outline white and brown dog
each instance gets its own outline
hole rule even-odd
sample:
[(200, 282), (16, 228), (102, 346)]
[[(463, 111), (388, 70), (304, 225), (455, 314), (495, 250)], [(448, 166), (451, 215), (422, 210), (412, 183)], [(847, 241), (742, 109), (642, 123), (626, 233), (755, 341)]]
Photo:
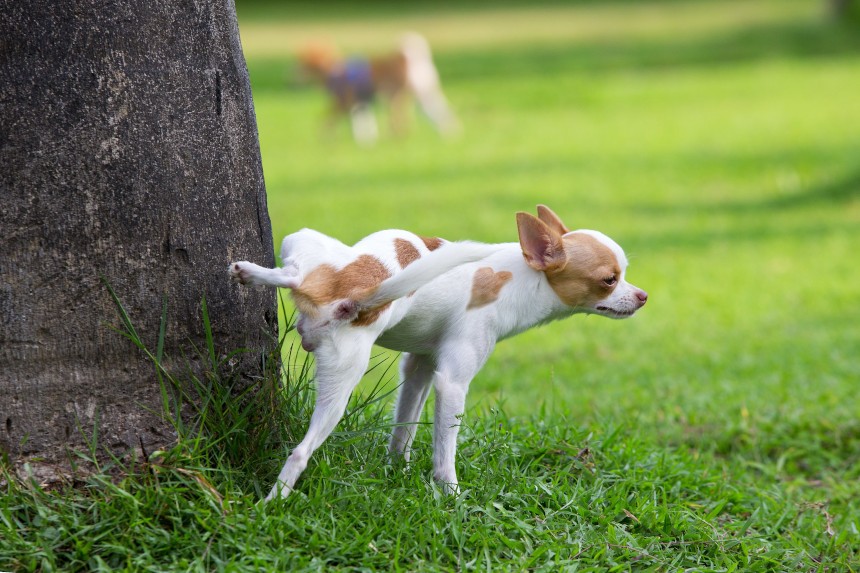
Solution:
[(281, 252), (283, 267), (270, 269), (245, 261), (232, 263), (228, 270), (241, 283), (289, 288), (300, 314), (297, 326), (304, 348), (315, 353), (317, 400), (306, 436), (290, 454), (266, 500), (289, 494), (314, 451), (324, 442), (343, 415), (350, 396), (367, 367), (373, 343), (404, 353), (389, 451), (408, 460), (416, 426), (431, 386), (436, 392), (433, 465), (435, 478), (451, 493), (459, 490), (455, 464), (456, 440), (470, 382), (486, 361), (498, 341), (536, 326), (580, 312), (614, 318), (629, 318), (647, 302), (647, 293), (625, 281), (627, 260), (622, 249), (604, 233), (588, 230), (570, 231), (550, 209), (540, 204), (537, 217), (521, 212), (516, 215), (520, 242), (493, 245), (423, 238), (405, 231), (390, 230), (373, 233), (351, 247), (308, 228), (285, 237)]
[(434, 64), (429, 43), (419, 34), (410, 31), (401, 37), (399, 48), (390, 54), (369, 58), (342, 58), (335, 46), (328, 43), (314, 42), (304, 47), (297, 56), (303, 73), (316, 79), (330, 95), (331, 106), (326, 124), (329, 131), (341, 117), (349, 117), (354, 138), (359, 144), (374, 143), (378, 137), (378, 129), (372, 105), (375, 99), (380, 99), (388, 104), (390, 125), (394, 133), (403, 133), (406, 128), (409, 102), (414, 99), (421, 110), (439, 132), (446, 136), (459, 132), (459, 124), (442, 90), (438, 72)]

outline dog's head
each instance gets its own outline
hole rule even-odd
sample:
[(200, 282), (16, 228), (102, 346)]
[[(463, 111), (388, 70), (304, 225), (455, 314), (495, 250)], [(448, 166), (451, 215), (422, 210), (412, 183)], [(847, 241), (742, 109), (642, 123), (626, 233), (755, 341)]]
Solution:
[(625, 281), (627, 258), (619, 245), (602, 233), (590, 230), (569, 230), (557, 215), (544, 205), (538, 205), (538, 217), (522, 212), (516, 214), (520, 243), (526, 262), (531, 268), (544, 273), (552, 289), (562, 302), (576, 311), (591, 313), (618, 319), (630, 317), (647, 302), (648, 293)]
[(305, 75), (318, 79), (324, 79), (336, 70), (342, 65), (343, 60), (337, 48), (331, 43), (318, 40), (307, 44), (298, 52), (298, 61), (300, 65), (300, 72)]

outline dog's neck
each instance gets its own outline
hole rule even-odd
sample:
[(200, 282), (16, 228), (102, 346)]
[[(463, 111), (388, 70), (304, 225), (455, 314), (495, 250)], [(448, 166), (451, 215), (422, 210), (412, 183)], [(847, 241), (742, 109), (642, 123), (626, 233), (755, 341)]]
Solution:
[(509, 270), (513, 275), (512, 281), (502, 289), (496, 304), (498, 309), (497, 320), (498, 329), (496, 334), (499, 340), (513, 336), (538, 325), (566, 317), (577, 312), (577, 309), (565, 305), (554, 292), (544, 273), (533, 269), (526, 262), (523, 256), (521, 246), (517, 243), (507, 243), (500, 252), (480, 262), (497, 270)]

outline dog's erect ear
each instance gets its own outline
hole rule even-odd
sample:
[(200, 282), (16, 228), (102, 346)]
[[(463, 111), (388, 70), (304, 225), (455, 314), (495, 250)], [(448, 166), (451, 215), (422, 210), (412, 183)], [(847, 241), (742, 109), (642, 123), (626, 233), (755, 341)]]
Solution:
[(564, 235), (570, 231), (557, 215), (547, 206), (542, 204), (537, 206), (538, 218), (546, 224), (560, 235)]
[(561, 267), (565, 263), (566, 259), (561, 235), (541, 220), (527, 213), (519, 212), (516, 216), (520, 243), (524, 257), (529, 266), (540, 271), (546, 271)]

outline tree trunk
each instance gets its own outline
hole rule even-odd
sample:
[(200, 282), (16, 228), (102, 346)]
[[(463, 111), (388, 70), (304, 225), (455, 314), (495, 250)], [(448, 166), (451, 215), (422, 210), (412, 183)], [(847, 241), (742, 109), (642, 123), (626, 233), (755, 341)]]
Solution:
[(273, 263), (273, 250), (250, 86), (240, 44), (233, 0), (32, 0), (6, 3), (0, 12), (0, 333), (0, 446), (17, 460), (40, 458), (61, 464), (69, 447), (78, 447), (97, 425), (100, 445), (123, 453), (141, 443), (153, 448), (169, 444), (175, 436), (161, 418), (160, 392), (152, 364), (130, 342), (109, 328), (119, 316), (101, 277), (114, 288), (146, 344), (155, 350), (164, 299), (169, 304), (165, 353), (177, 358), (193, 344), (204, 349), (200, 299), (205, 293), (217, 347), (222, 353), (242, 347), (260, 352), (269, 347), (278, 325), (274, 292), (235, 288), (226, 269), (230, 260), (247, 259)]

